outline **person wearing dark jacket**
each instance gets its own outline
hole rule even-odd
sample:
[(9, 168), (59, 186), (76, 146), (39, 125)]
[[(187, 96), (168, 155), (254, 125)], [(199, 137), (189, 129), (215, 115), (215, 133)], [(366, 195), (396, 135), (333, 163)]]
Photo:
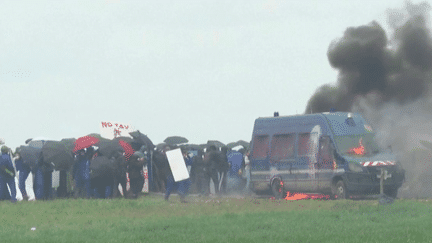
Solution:
[(85, 195), (86, 198), (90, 198), (91, 194), (90, 179), (90, 163), (88, 158), (88, 154), (85, 153), (84, 149), (80, 150), (79, 150), (77, 155), (76, 156), (76, 161), (74, 165), (73, 173), (76, 187), (74, 188), (75, 194), (75, 198), (81, 196), (81, 197)]
[(193, 162), (191, 172), (194, 175), (197, 192), (200, 196), (208, 196), (209, 194), (209, 186), (210, 178), (208, 173), (209, 167), (207, 163), (205, 163), (204, 158), (204, 154), (203, 150), (199, 149), (198, 152), (197, 156), (193, 156)]
[(144, 183), (144, 177), (142, 172), (144, 164), (145, 166), (147, 162), (147, 161), (143, 152), (137, 151), (130, 158), (128, 162), (128, 170), (130, 182), (130, 187), (132, 194), (131, 193), (131, 198), (137, 198), (139, 193), (140, 191), (141, 193)]
[(208, 175), (212, 180), (214, 184), (215, 192), (216, 195), (219, 195), (219, 181), (218, 177), (219, 157), (219, 153), (217, 150), (216, 146), (212, 145), (211, 145), (206, 153), (204, 157), (205, 163), (209, 164), (209, 170), (207, 171)]
[(27, 179), (29, 174), (30, 174), (31, 170), (29, 166), (23, 163), (23, 160), (18, 152), (15, 160), (16, 170), (19, 171), (19, 181), (18, 185), (24, 201), (29, 199), (26, 189), (26, 187), (25, 183)]
[(224, 146), (225, 147), (222, 147), (219, 158), (219, 162), (218, 171), (220, 176), (219, 189), (222, 194), (226, 194), (227, 192), (226, 188), (227, 186), (227, 175), (229, 168), (228, 160), (227, 155), (228, 151), (228, 147)]
[[(92, 196), (95, 198), (106, 199), (110, 198), (112, 193), (112, 189), (114, 181), (114, 176), (111, 170), (105, 170), (104, 173), (98, 173), (90, 172), (90, 184)], [(107, 157), (97, 151), (94, 151), (93, 155), (88, 154), (87, 158), (91, 158), (90, 165), (93, 161), (93, 160), (98, 158), (102, 159), (106, 159)], [(114, 159), (112, 156), (109, 160), (113, 163), (114, 163)]]
[(121, 187), (124, 197), (126, 197), (126, 190), (127, 180), (126, 176), (127, 168), (127, 161), (125, 157), (122, 153), (118, 152), (114, 154), (116, 169), (114, 175), (113, 194), (113, 198), (120, 197), (121, 197), (118, 187), (120, 183)]
[(40, 155), (37, 164), (35, 168), (33, 168), (34, 180), (33, 187), (35, 195), (35, 199), (40, 200), (46, 200), (51, 198), (52, 194), (52, 176), (53, 168), (52, 164), (46, 163), (43, 159), (43, 157), (41, 153)]
[(8, 188), (7, 189), (6, 183), (9, 187), (10, 189), (10, 195), (11, 199), (10, 200), (15, 203), (17, 201), (16, 198), (15, 174), (15, 171), (10, 155), (8, 154), (9, 150), (6, 146), (2, 146), (1, 151), (2, 154), (0, 158), (0, 194), (3, 194), (2, 195), (7, 192)]

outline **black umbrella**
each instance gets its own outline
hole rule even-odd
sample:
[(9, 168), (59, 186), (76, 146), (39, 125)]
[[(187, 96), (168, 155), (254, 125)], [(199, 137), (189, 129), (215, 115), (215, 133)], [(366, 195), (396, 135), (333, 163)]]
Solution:
[(31, 168), (32, 168), (36, 167), (38, 162), (41, 150), (42, 149), (38, 148), (27, 146), (20, 146), (19, 148), (19, 152), (22, 159), (23, 159), (23, 163), (27, 165)]
[(68, 151), (72, 152), (75, 146), (74, 142), (77, 140), (74, 138), (65, 138), (60, 141), (64, 146), (65, 146)]
[(114, 172), (116, 167), (115, 162), (113, 159), (109, 159), (108, 157), (104, 156), (98, 156), (90, 161), (90, 176), (91, 178), (95, 178), (101, 176), (112, 176)]
[(217, 147), (223, 147), (226, 145), (221, 142), (216, 140), (208, 140), (207, 143), (208, 148), (209, 146), (213, 145)]
[(187, 145), (182, 145), (181, 148), (183, 148), (187, 150), (204, 150), (202, 149), (206, 148), (206, 144), (196, 145), (198, 144), (185, 144)]
[(56, 170), (67, 170), (73, 165), (74, 161), (72, 150), (71, 148), (73, 144), (72, 140), (64, 140), (60, 141), (48, 141), (43, 145), (42, 150), (42, 155), (45, 163), (53, 163)]
[(136, 131), (129, 133), (134, 139), (137, 142), (142, 144), (140, 145), (146, 145), (148, 149), (152, 150), (156, 147), (155, 146), (152, 142), (148, 137), (147, 135), (143, 134), (138, 130), (139, 131)]
[(171, 137), (167, 137), (164, 141), (166, 144), (171, 145), (175, 145), (185, 143), (189, 142), (188, 141), (186, 138), (178, 136), (169, 136)]
[(102, 140), (97, 144), (98, 148), (98, 152), (103, 155), (108, 157), (109, 159), (114, 153), (118, 152), (116, 151), (122, 152), (123, 150), (118, 141), (112, 140)]
[(156, 149), (158, 150), (162, 150), (165, 146), (168, 146), (168, 144), (164, 143), (160, 143), (156, 145)]

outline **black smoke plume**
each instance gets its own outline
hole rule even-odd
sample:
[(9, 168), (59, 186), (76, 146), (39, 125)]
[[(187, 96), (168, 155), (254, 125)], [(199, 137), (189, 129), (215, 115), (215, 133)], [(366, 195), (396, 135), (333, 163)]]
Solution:
[(391, 147), (406, 171), (406, 181), (399, 191), (399, 198), (432, 198), (432, 40), (429, 25), (429, 18), (428, 14), (431, 8), (428, 3), (413, 4), (407, 1), (404, 9), (394, 9), (388, 10), (388, 21), (392, 33), (389, 38), (384, 30), (378, 23), (374, 22), (364, 26), (347, 28), (342, 37), (330, 44), (327, 55), (330, 65), (339, 71), (338, 78), (335, 85), (326, 84), (318, 88), (307, 104), (305, 113), (325, 112), (330, 110), (360, 112), (377, 132), (376, 140), (384, 148)]
[(356, 100), (372, 93), (378, 94), (382, 100), (377, 104), (394, 101), (400, 104), (416, 100), (424, 96), (428, 89), (427, 85), (431, 80), (429, 73), (432, 67), (432, 44), (429, 30), (426, 23), (428, 11), (430, 7), (426, 2), (416, 5), (407, 2), (406, 10), (409, 18), (402, 26), (397, 23), (402, 21), (400, 15), (394, 12), (389, 12), (389, 23), (394, 29), (395, 34), (390, 42), (384, 30), (378, 23), (374, 21), (367, 25), (347, 28), (342, 38), (334, 41), (330, 44), (327, 55), (331, 66), (339, 70), (339, 77), (335, 86), (325, 85), (317, 89), (316, 93), (309, 100), (305, 113), (316, 112), (325, 112), (334, 109), (340, 111), (351, 111)]

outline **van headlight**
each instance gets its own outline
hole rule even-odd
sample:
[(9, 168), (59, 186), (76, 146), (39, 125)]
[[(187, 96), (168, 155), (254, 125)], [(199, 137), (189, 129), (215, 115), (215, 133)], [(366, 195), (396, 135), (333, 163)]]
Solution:
[(362, 172), (363, 172), (363, 167), (360, 165), (356, 163), (349, 163), (348, 166), (350, 170), (350, 171), (359, 173)]

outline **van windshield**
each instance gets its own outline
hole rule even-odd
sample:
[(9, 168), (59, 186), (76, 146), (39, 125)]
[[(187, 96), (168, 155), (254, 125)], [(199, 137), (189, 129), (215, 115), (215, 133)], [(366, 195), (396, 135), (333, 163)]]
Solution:
[(365, 156), (369, 156), (379, 152), (379, 148), (377, 144), (374, 139), (374, 133), (366, 133), (364, 134), (349, 135), (341, 136), (334, 136), (335, 142), (337, 146), (340, 153), (346, 155)]

